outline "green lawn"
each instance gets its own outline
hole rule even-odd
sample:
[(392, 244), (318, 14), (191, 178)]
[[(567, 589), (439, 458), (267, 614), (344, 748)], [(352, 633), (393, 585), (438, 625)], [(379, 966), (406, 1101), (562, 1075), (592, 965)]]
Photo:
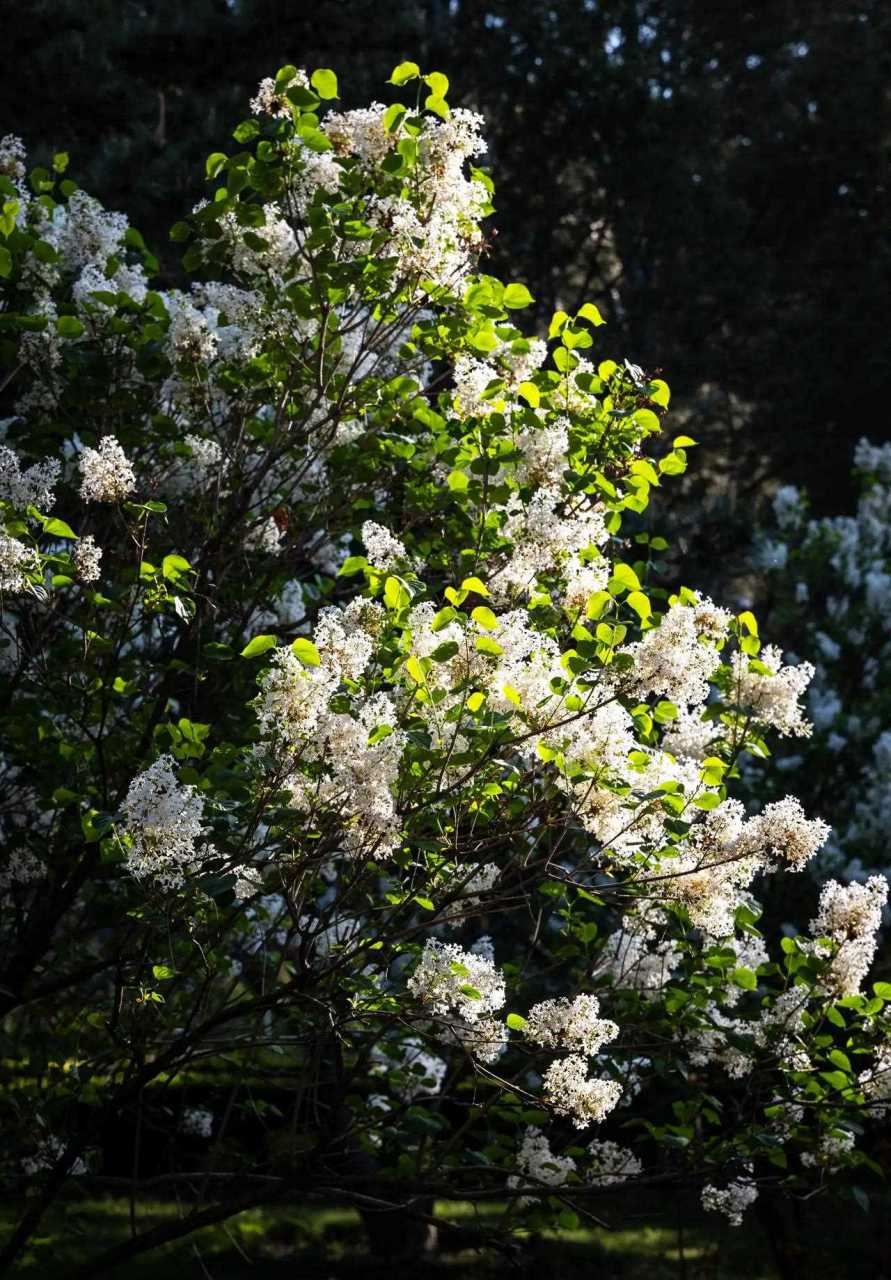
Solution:
[[(295, 1280), (330, 1280), (339, 1276), (404, 1280), (425, 1273), (449, 1278), (532, 1274), (539, 1280), (753, 1280), (780, 1280), (766, 1237), (754, 1216), (738, 1231), (697, 1212), (694, 1202), (683, 1205), (687, 1222), (681, 1242), (675, 1225), (659, 1220), (657, 1204), (623, 1202), (597, 1212), (618, 1225), (612, 1230), (583, 1227), (518, 1240), (514, 1261), (451, 1241), (435, 1256), (426, 1255), (402, 1266), (371, 1257), (358, 1215), (350, 1209), (328, 1208), (247, 1211), (223, 1226), (208, 1228), (189, 1238), (102, 1274), (117, 1280), (260, 1280), (287, 1275)], [(17, 1274), (41, 1280), (66, 1280), (74, 1266), (103, 1249), (130, 1238), (130, 1207), (127, 1199), (83, 1199), (59, 1207), (47, 1220)], [(822, 1202), (816, 1212), (808, 1205), (806, 1229), (801, 1237), (801, 1260), (809, 1280), (849, 1280), (849, 1276), (881, 1280), (879, 1206), (870, 1218), (851, 1209)], [(469, 1204), (440, 1202), (436, 1214), (466, 1228), (484, 1228), (487, 1216), (501, 1212), (498, 1205), (480, 1211)], [(137, 1207), (137, 1231), (145, 1231), (185, 1211), (172, 1202), (144, 1202)], [(0, 1211), (4, 1229), (14, 1219), (9, 1207)]]

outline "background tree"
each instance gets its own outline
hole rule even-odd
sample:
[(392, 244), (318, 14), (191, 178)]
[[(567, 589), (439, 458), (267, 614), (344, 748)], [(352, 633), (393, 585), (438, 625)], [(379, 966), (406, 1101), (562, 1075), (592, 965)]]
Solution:
[(881, 0), (785, 0), (781, 3), (716, 6), (704, 0), (558, 0), (546, 5), (510, 0), (378, 4), (324, 0), (312, 7), (267, 0), (95, 4), (43, 0), (22, 10), (7, 37), (7, 67), (0, 99), (0, 127), (15, 128), (27, 102), (29, 144), (39, 159), (53, 149), (71, 149), (85, 181), (111, 207), (123, 207), (161, 252), (168, 279), (178, 277), (177, 255), (162, 244), (168, 226), (197, 195), (195, 166), (230, 126), (271, 59), (354, 67), (351, 103), (365, 101), (399, 58), (419, 49), (463, 86), (465, 104), (486, 111), (492, 160), (502, 178), (492, 269), (530, 282), (540, 324), (555, 309), (592, 296), (608, 314), (622, 348), (645, 367), (660, 362), (673, 370), (676, 409), (695, 420), (695, 437), (708, 437), (712, 511), (701, 531), (720, 540), (737, 506), (772, 475), (806, 484), (817, 512), (831, 508), (854, 444), (864, 430), (881, 442), (891, 379), (883, 311), (891, 282), (891, 253), (885, 219), (891, 127), (891, 16)]

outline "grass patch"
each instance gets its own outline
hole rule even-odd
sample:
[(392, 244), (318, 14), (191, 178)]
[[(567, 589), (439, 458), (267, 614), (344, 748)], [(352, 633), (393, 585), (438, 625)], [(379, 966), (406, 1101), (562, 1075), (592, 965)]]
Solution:
[[(359, 1214), (348, 1208), (318, 1206), (248, 1210), (222, 1225), (209, 1227), (102, 1274), (113, 1280), (269, 1280), (287, 1275), (292, 1280), (316, 1280), (360, 1276), (365, 1280), (417, 1280), (419, 1272), (447, 1278), (529, 1275), (541, 1280), (713, 1280), (780, 1280), (767, 1236), (754, 1214), (738, 1231), (701, 1212), (694, 1200), (675, 1201), (668, 1221), (664, 1201), (638, 1199), (632, 1207), (626, 1199), (598, 1206), (597, 1213), (617, 1225), (612, 1231), (585, 1224), (537, 1234), (519, 1231), (512, 1258), (467, 1244), (470, 1232), (483, 1234), (496, 1224), (504, 1206), (445, 1202), (436, 1204), (436, 1215), (464, 1229), (464, 1235), (444, 1236), (438, 1253), (406, 1259), (405, 1264), (372, 1256)], [(130, 1203), (126, 1198), (80, 1198), (55, 1206), (15, 1274), (40, 1280), (68, 1280), (73, 1268), (131, 1237)], [(877, 1277), (887, 1205), (877, 1205), (873, 1215), (854, 1217), (850, 1208), (822, 1202), (818, 1207), (800, 1206), (807, 1219), (789, 1237), (810, 1280)], [(136, 1205), (136, 1230), (140, 1233), (189, 1213), (190, 1205), (170, 1201), (142, 1201)], [(14, 1207), (0, 1208), (0, 1229), (4, 1235), (17, 1219)], [(681, 1237), (674, 1216), (679, 1210), (685, 1222)]]

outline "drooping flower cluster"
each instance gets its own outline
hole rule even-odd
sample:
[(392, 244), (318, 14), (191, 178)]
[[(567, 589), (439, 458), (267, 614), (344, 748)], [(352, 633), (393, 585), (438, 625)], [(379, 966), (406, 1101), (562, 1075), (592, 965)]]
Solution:
[(208, 1140), (212, 1136), (214, 1119), (213, 1113), (205, 1108), (190, 1108), (184, 1111), (180, 1124), (180, 1131), (185, 1134)]
[(642, 1174), (641, 1161), (629, 1150), (611, 1141), (595, 1140), (586, 1146), (591, 1159), (586, 1174), (587, 1179), (599, 1186), (613, 1185)]
[(81, 496), (85, 502), (120, 502), (136, 489), (136, 477), (132, 466), (120, 444), (113, 436), (103, 436), (97, 449), (85, 447), (77, 463), (82, 477), (80, 489)]
[(744, 1213), (747, 1209), (758, 1197), (758, 1188), (751, 1179), (738, 1179), (728, 1183), (725, 1187), (719, 1188), (711, 1184), (706, 1185), (702, 1191), (701, 1198), (703, 1209), (723, 1214), (732, 1227), (741, 1227)]
[[(509, 1176), (507, 1182), (508, 1188), (527, 1187), (553, 1188), (565, 1185), (567, 1178), (576, 1171), (576, 1162), (572, 1157), (556, 1155), (551, 1149), (548, 1138), (542, 1130), (534, 1126), (526, 1126), (516, 1158), (518, 1173)], [(537, 1197), (528, 1195), (520, 1198), (520, 1205), (535, 1204)]]
[(86, 535), (75, 542), (72, 554), (75, 570), (80, 581), (84, 583), (96, 582), (100, 576), (100, 563), (102, 555), (102, 548), (97, 545), (92, 535)]
[(585, 1058), (574, 1053), (550, 1064), (543, 1077), (545, 1098), (557, 1114), (570, 1117), (576, 1129), (585, 1129), (592, 1123), (600, 1123), (617, 1104), (622, 1092), (622, 1086), (615, 1080), (588, 1076), (588, 1065)]
[(435, 1014), (446, 1018), (455, 1016), (473, 1026), (488, 1014), (494, 1014), (503, 1007), (505, 1000), (505, 983), (503, 975), (488, 956), (465, 951), (458, 944), (441, 942), (431, 938), (426, 941), (419, 963), (408, 981), (408, 990)]
[(592, 1056), (598, 1052), (603, 1044), (615, 1039), (620, 1030), (614, 1022), (599, 1017), (599, 1001), (595, 996), (582, 993), (570, 1001), (567, 997), (542, 1002), (533, 1006), (527, 1017), (526, 1035), (535, 1043), (552, 1048), (566, 1048)]
[(718, 648), (726, 638), (732, 616), (725, 610), (718, 608), (708, 599), (697, 599), (695, 603), (676, 602), (670, 606), (659, 627), (647, 631), (641, 640), (627, 649), (634, 663), (628, 686), (641, 697), (654, 694), (682, 704), (702, 704), (709, 694), (709, 682), (720, 662)]
[(741, 652), (733, 656), (731, 680), (735, 699), (763, 723), (770, 726), (783, 736), (808, 737), (812, 731), (812, 725), (804, 718), (799, 701), (814, 675), (814, 665), (805, 662), (795, 666), (782, 666), (782, 652), (775, 646), (769, 645), (762, 650), (758, 660), (754, 662)]
[(35, 549), (28, 546), (18, 539), (0, 530), (0, 591), (18, 593), (27, 589), (29, 585), (29, 577), (39, 573), (41, 568), (41, 560)]
[(369, 562), (377, 568), (386, 571), (393, 567), (396, 562), (407, 558), (406, 550), (403, 544), (386, 529), (372, 521), (367, 521), (362, 525), (361, 536)]
[(844, 885), (836, 881), (827, 881), (822, 890), (817, 914), (810, 924), (810, 932), (815, 939), (827, 938), (837, 945), (825, 982), (840, 996), (858, 995), (875, 954), (883, 909), (887, 903), (889, 894), (888, 881), (882, 876), (872, 876), (863, 884), (855, 883)]
[(17, 453), (4, 444), (0, 449), (0, 498), (8, 502), (18, 511), (24, 512), (27, 507), (33, 505), (43, 513), (51, 509), (55, 502), (55, 488), (59, 479), (61, 464), (55, 459), (48, 459), (30, 466), (23, 471)]
[(182, 886), (188, 873), (196, 871), (208, 851), (195, 847), (206, 837), (203, 824), (204, 800), (194, 785), (180, 783), (176, 776), (173, 757), (163, 754), (147, 769), (133, 779), (121, 808), (131, 842), (127, 849), (126, 864), (128, 870), (139, 879), (148, 879), (166, 890)]

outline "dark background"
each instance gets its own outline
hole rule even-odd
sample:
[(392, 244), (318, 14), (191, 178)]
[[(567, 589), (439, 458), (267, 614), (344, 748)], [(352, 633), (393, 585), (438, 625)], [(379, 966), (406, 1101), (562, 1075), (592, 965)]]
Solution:
[(383, 81), (403, 57), (448, 74), (452, 101), (485, 113), (497, 194), (490, 271), (527, 282), (536, 298), (539, 327), (553, 309), (595, 300), (610, 322), (600, 333), (603, 355), (628, 356), (673, 385), (677, 425), (709, 446), (697, 461), (699, 483), (733, 522), (746, 520), (765, 482), (792, 481), (810, 487), (817, 511), (843, 511), (851, 501), (850, 455), (857, 438), (888, 439), (891, 360), (886, 315), (891, 266), (887, 209), (891, 104), (891, 6), (883, 0), (660, 0), (432, 0), (410, 4), (400, 0), (30, 0), (7, 27), (0, 101), (0, 131), (21, 133), (36, 161), (61, 148), (71, 152), (71, 175), (113, 208), (124, 209), (161, 258), (165, 284), (177, 280), (177, 252), (166, 231), (203, 193), (203, 159), (212, 150), (236, 150), (230, 136), (260, 78), (287, 62), (336, 69), (346, 107), (393, 95)]

